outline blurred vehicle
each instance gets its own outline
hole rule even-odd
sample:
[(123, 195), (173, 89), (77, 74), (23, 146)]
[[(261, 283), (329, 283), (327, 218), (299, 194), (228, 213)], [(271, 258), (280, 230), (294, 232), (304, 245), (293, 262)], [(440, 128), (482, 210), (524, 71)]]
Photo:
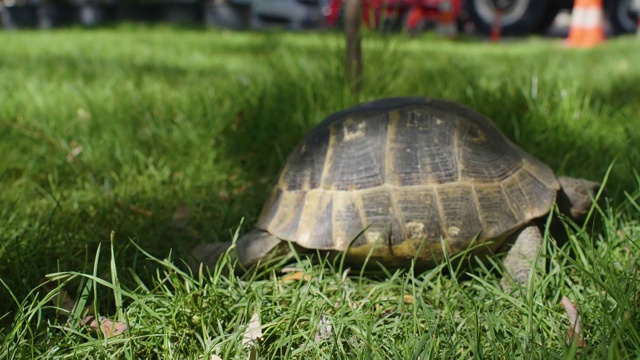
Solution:
[(638, 30), (638, 26), (640, 14), (640, 0), (605, 0), (607, 18), (615, 34), (631, 33)]
[[(517, 36), (543, 32), (550, 26), (559, 12), (573, 7), (573, 0), (450, 0), (461, 25), (466, 22), (470, 23), (477, 32), (488, 35), (491, 31), (497, 8), (501, 11), (502, 34), (508, 36)], [(363, 0), (363, 23), (367, 26), (374, 28), (405, 28), (412, 31), (426, 23), (433, 23), (436, 19), (438, 6), (443, 0)], [(609, 23), (614, 34), (631, 33), (636, 31), (640, 4), (636, 5), (639, 0), (603, 0), (604, 8), (606, 18)], [(326, 21), (329, 26), (336, 26), (341, 16), (341, 9), (343, 0), (331, 0), (326, 12)], [(409, 14), (418, 14), (421, 16), (410, 16)]]
[(201, 0), (117, 0), (115, 6), (117, 20), (151, 22), (166, 22), (176, 24), (198, 24), (202, 22), (203, 16)]
[(573, 0), (465, 0), (465, 7), (470, 21), (478, 32), (485, 34), (490, 34), (496, 10), (499, 9), (501, 13), (502, 34), (509, 36), (517, 36), (544, 32), (552, 23), (560, 10), (566, 8), (570, 9), (573, 4)]
[(251, 6), (252, 0), (206, 0), (204, 4), (204, 20), (205, 26), (212, 26), (237, 30), (248, 29), (251, 17)]
[(251, 4), (252, 8), (251, 23), (251, 27), (255, 29), (262, 29), (274, 26), (279, 26), (294, 30), (319, 28), (325, 25), (325, 17), (322, 10), (325, 6), (321, 0), (254, 0)]
[[(416, 32), (424, 29), (435, 23), (438, 15), (438, 10), (442, 0), (363, 0), (362, 20), (364, 25), (369, 28), (380, 28), (384, 30), (399, 30), (405, 28), (412, 32)], [(341, 10), (343, 0), (332, 0), (324, 11), (328, 26), (335, 26), (343, 20)], [(454, 14), (458, 17), (462, 17), (462, 8), (463, 0), (450, 0)]]
[[(476, 27), (478, 31), (485, 34), (490, 32), (496, 7), (502, 9), (502, 15), (503, 35), (524, 35), (544, 31), (551, 25), (558, 13), (562, 10), (570, 10), (573, 6), (573, 0), (465, 0), (465, 8), (471, 21)], [(635, 32), (637, 27), (638, 11), (631, 0), (603, 0), (605, 17), (611, 27), (612, 32), (616, 34), (631, 33)]]
[[(343, 0), (0, 0), (0, 25), (6, 28), (36, 27), (45, 28), (70, 25), (78, 23), (84, 26), (94, 26), (113, 21), (130, 21), (165, 22), (185, 24), (202, 24), (237, 29), (255, 28), (260, 29), (277, 26), (295, 30), (337, 26), (341, 18)], [(436, 22), (440, 5), (445, 1), (449, 1), (460, 26), (468, 26), (480, 34), (490, 34), (497, 9), (501, 10), (502, 35), (515, 36), (544, 32), (552, 23), (559, 11), (573, 8), (573, 0), (363, 0), (362, 20), (367, 27), (389, 30), (406, 29), (413, 33), (418, 32)], [(640, 10), (640, 0), (603, 0), (605, 16), (613, 34), (633, 33), (637, 30)]]
[(74, 4), (75, 8), (74, 14), (77, 20), (82, 26), (91, 27), (101, 25), (105, 23), (115, 21), (114, 6), (116, 0), (74, 0), (72, 3)]
[(34, 27), (38, 26), (37, 2), (33, 1), (20, 1), (4, 0), (2, 9), (3, 9), (2, 24), (4, 28), (11, 29), (26, 27)]
[(317, 29), (325, 26), (325, 18), (322, 12), (324, 0), (206, 0), (204, 6), (205, 18), (205, 25), (236, 29), (245, 29), (249, 28), (260, 30), (276, 27), (293, 30), (312, 29)]
[(37, 27), (45, 29), (54, 27), (67, 26), (78, 23), (84, 26), (93, 26), (104, 22), (113, 19), (111, 8), (116, 0), (0, 0), (3, 9), (2, 24), (4, 28), (14, 28)]

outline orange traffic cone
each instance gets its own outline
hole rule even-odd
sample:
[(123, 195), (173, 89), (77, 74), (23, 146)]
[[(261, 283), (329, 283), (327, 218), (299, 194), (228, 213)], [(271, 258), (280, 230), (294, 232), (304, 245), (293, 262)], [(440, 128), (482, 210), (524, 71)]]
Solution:
[(581, 47), (586, 48), (594, 46), (605, 41), (605, 36), (603, 19), (602, 0), (575, 0), (572, 15), (572, 20), (567, 41), (567, 45), (571, 47)]
[(439, 2), (438, 10), (436, 32), (440, 35), (451, 38), (455, 38), (457, 35), (458, 29), (457, 31), (456, 16), (454, 10), (453, 3), (449, 0), (443, 0)]

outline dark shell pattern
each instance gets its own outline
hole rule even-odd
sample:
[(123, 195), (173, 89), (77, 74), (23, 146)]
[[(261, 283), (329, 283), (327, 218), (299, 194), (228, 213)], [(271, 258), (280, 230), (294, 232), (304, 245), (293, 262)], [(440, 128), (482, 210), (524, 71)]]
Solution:
[(481, 252), (494, 250), (506, 237), (525, 224), (548, 213), (560, 186), (551, 169), (510, 142), (489, 119), (461, 105), (443, 100), (417, 98), (391, 98), (364, 104), (333, 114), (312, 130), (290, 155), (261, 214), (257, 227), (281, 239), (294, 242), (305, 248), (344, 251), (351, 260), (360, 260), (369, 256), (390, 265), (405, 265), (408, 258), (430, 263), (440, 261), (445, 250), (451, 255), (467, 249), (473, 243)]

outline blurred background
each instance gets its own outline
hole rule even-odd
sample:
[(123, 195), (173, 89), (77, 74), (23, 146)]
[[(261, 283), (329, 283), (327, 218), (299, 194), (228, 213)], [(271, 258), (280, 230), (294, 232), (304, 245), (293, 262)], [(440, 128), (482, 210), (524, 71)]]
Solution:
[[(91, 27), (108, 25), (120, 22), (168, 23), (181, 25), (261, 30), (277, 27), (293, 30), (313, 30), (342, 26), (343, 10), (343, 0), (0, 0), (0, 25), (6, 29), (40, 28), (47, 29), (55, 27), (76, 26)], [(363, 4), (362, 19), (365, 26), (391, 31), (407, 31), (411, 33), (419, 33), (435, 26), (438, 16), (445, 10), (453, 16), (459, 31), (484, 35), (490, 35), (498, 15), (503, 36), (519, 36), (533, 34), (560, 36), (566, 35), (571, 21), (572, 0), (364, 0)], [(638, 25), (639, 0), (603, 0), (603, 8), (608, 36), (636, 32)]]

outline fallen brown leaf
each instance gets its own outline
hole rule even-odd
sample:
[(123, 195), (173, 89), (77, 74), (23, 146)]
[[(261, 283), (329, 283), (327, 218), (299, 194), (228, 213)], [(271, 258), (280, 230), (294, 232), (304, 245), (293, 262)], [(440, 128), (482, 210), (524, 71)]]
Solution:
[(243, 346), (248, 347), (255, 347), (260, 340), (261, 342), (263, 335), (261, 329), (261, 325), (259, 315), (255, 310), (251, 318), (244, 334), (243, 333), (243, 338), (242, 342)]
[(374, 309), (376, 313), (381, 316), (385, 316), (390, 315), (399, 311), (395, 308), (390, 306), (385, 306), (381, 304), (375, 304)]
[[(75, 305), (75, 301), (68, 293), (64, 288), (60, 287), (57, 293), (52, 297), (51, 301), (55, 306), (65, 310), (68, 312), (63, 314), (68, 317), (68, 313), (70, 313)], [(42, 280), (43, 284), (43, 288), (49, 293), (51, 293), (56, 290), (56, 286), (46, 278)]]
[(403, 300), (405, 304), (412, 304), (416, 301), (415, 300), (414, 296), (407, 294), (406, 293), (403, 297)]
[(350, 268), (346, 268), (343, 272), (341, 278), (341, 280), (343, 283), (347, 281), (348, 275), (349, 274), (351, 270)]
[(172, 220), (173, 226), (180, 228), (185, 228), (187, 227), (190, 215), (190, 211), (188, 205), (184, 204), (180, 204), (175, 209), (172, 216)]
[(83, 149), (82, 145), (76, 144), (73, 140), (70, 145), (72, 146), (71, 150), (68, 153), (66, 158), (68, 162), (72, 162), (74, 160), (82, 153)]
[(153, 216), (153, 212), (149, 210), (139, 207), (135, 205), (131, 204), (129, 207), (129, 208), (132, 213), (134, 213), (148, 217), (152, 217)]
[(123, 333), (127, 330), (127, 326), (125, 322), (114, 321), (104, 316), (100, 316), (98, 320), (93, 316), (87, 316), (82, 320), (81, 325), (87, 326), (89, 329), (97, 331), (99, 329), (105, 337), (105, 338), (109, 338)]
[(76, 112), (77, 115), (80, 120), (82, 120), (86, 121), (91, 119), (91, 113), (86, 110), (82, 108), (78, 108)]
[(572, 342), (577, 341), (577, 346), (582, 348), (586, 347), (586, 341), (582, 336), (581, 323), (580, 316), (575, 304), (567, 297), (563, 296), (560, 303), (564, 308), (566, 312), (569, 319), (570, 324), (567, 333), (567, 338), (566, 340), (567, 344), (571, 344)]
[(236, 131), (242, 125), (244, 118), (244, 114), (242, 110), (239, 110), (234, 117), (233, 121), (231, 124), (231, 130)]
[(231, 198), (228, 192), (224, 190), (222, 190), (218, 192), (218, 196), (221, 200), (226, 201), (227, 201)]
[(330, 338), (333, 334), (332, 324), (328, 318), (323, 314), (320, 319), (315, 335), (314, 340), (316, 343), (321, 342)]
[(298, 271), (299, 272), (294, 272), (288, 273), (281, 278), (281, 282), (285, 283), (304, 280), (305, 281), (309, 281), (311, 278), (311, 276), (302, 272)]

